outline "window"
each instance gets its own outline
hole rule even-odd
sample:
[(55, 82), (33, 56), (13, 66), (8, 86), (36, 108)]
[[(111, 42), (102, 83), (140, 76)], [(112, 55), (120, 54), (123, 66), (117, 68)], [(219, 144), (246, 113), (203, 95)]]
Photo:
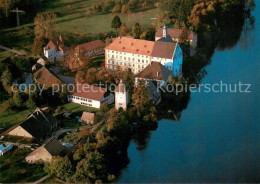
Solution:
[(135, 61), (134, 57), (133, 59), (132, 57), (132, 61)]

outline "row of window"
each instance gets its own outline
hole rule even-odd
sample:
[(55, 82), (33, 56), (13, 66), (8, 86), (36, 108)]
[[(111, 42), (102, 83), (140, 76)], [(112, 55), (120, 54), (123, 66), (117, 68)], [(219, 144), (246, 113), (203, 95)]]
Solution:
[[(132, 64), (132, 66), (129, 62), (128, 64), (126, 63), (119, 62), (113, 61), (109, 61), (106, 63), (110, 64), (119, 65), (120, 66), (131, 67), (135, 67), (135, 64)], [(138, 65), (137, 64), (138, 68), (140, 68), (144, 69), (147, 65)]]
[(74, 96), (70, 96), (68, 97), (74, 99), (88, 102), (92, 102), (92, 100), (80, 97)]
[(81, 102), (81, 105), (84, 105), (92, 107), (92, 104), (85, 103)]
[[(130, 57), (126, 58), (128, 57), (124, 57), (120, 56), (120, 59), (117, 55), (115, 58), (113, 54), (110, 58), (110, 56), (108, 53), (108, 58), (117, 59), (119, 59), (125, 61), (131, 61), (131, 59)], [(145, 59), (140, 60), (142, 59), (137, 59), (138, 62), (140, 63), (140, 62), (144, 63), (148, 63), (148, 60), (143, 60)], [(133, 63), (135, 60), (135, 58), (132, 58)]]
[[(108, 50), (108, 53), (112, 53), (124, 55), (129, 54), (131, 54), (131, 53), (121, 52), (114, 51)], [(145, 58), (143, 57), (148, 58), (148, 56), (142, 55), (137, 54), (137, 57), (140, 57)], [(132, 53), (132, 54), (132, 56), (136, 55)], [(108, 57), (109, 57), (109, 56), (108, 55)]]

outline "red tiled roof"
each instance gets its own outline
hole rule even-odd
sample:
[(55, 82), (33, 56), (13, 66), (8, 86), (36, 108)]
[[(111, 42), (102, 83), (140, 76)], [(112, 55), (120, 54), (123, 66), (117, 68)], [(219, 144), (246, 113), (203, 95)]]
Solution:
[(55, 48), (60, 51), (64, 51), (68, 50), (67, 47), (64, 46), (64, 43), (61, 36), (58, 37), (53, 39), (49, 41), (50, 42), (46, 45), (51, 49), (54, 49)]
[(161, 58), (172, 59), (173, 57), (173, 53), (174, 55), (175, 49), (177, 44), (176, 43), (172, 43), (168, 42), (156, 41), (158, 42), (155, 42), (152, 54), (153, 57), (157, 57)]
[[(179, 29), (167, 28), (167, 32), (170, 37), (173, 38), (180, 38), (183, 30), (181, 29)], [(188, 38), (188, 39), (192, 40), (194, 37), (196, 33), (190, 30), (187, 30)], [(161, 28), (157, 30), (155, 37), (163, 37), (163, 28)]]
[(98, 101), (101, 101), (107, 91), (106, 88), (102, 88), (97, 86), (86, 84), (79, 84), (79, 83), (75, 85), (75, 91), (71, 94), (74, 96), (90, 99)]
[(105, 49), (118, 51), (121, 52), (125, 52), (137, 54), (146, 55), (150, 56), (152, 53), (153, 48), (154, 46), (154, 42), (145, 40), (136, 39), (126, 36), (128, 37), (119, 37), (114, 40), (110, 45), (105, 48)]
[[(168, 36), (169, 34), (171, 38), (179, 38), (181, 37), (182, 29), (178, 29), (168, 28), (167, 30)], [(196, 33), (190, 30), (187, 30), (188, 37), (191, 41), (193, 39)], [(158, 29), (155, 35), (155, 37), (163, 37), (163, 28), (159, 28), (161, 29)]]
[(168, 77), (171, 75), (172, 71), (171, 71), (161, 64), (162, 63), (156, 62), (151, 62), (147, 67), (138, 74), (137, 73), (136, 77), (145, 79), (158, 80), (163, 80), (168, 81)]
[(56, 76), (51, 72), (44, 66), (43, 67), (34, 73), (34, 77), (37, 83), (42, 84), (40, 85), (44, 85), (44, 88), (47, 88), (52, 87), (53, 84), (57, 84), (60, 85), (64, 83)]
[(96, 40), (82, 44), (78, 45), (75, 49), (75, 52), (79, 53), (80, 52), (85, 52), (93, 50), (99, 48), (103, 48), (105, 47), (105, 43), (104, 43), (100, 40)]

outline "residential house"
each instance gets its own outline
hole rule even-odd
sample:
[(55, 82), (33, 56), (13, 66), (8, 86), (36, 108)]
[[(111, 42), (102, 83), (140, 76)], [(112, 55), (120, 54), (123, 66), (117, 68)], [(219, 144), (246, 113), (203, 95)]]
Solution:
[[(158, 29), (155, 35), (155, 41), (157, 41), (163, 38), (165, 34), (169, 35), (172, 39), (173, 41), (178, 42), (180, 41), (183, 30), (181, 29), (168, 28), (165, 26), (162, 28)], [(188, 40), (187, 40), (190, 44), (191, 48), (194, 49), (197, 47), (197, 34), (194, 32), (190, 30), (187, 30)]]
[(81, 115), (81, 120), (86, 123), (89, 124), (94, 124), (95, 116), (95, 114), (93, 113), (87, 112), (83, 112), (82, 117)]
[(116, 110), (119, 110), (121, 107), (124, 111), (125, 110), (127, 109), (128, 99), (128, 92), (126, 87), (122, 80), (121, 79), (116, 89), (115, 90), (115, 106)]
[(56, 85), (61, 85), (65, 83), (56, 75), (51, 71), (44, 66), (43, 67), (39, 69), (39, 70), (34, 73), (34, 78), (36, 82), (37, 83), (45, 87), (43, 88), (46, 89), (47, 89), (51, 87), (56, 87)]
[(135, 76), (135, 83), (137, 84), (139, 80), (150, 81), (154, 81), (159, 82), (157, 83), (164, 86), (167, 84), (169, 76), (172, 74), (172, 71), (171, 71), (165, 67), (165, 66), (158, 62), (151, 62), (147, 67)]
[(26, 161), (30, 164), (42, 162), (51, 162), (52, 157), (55, 156), (65, 156), (66, 152), (66, 150), (65, 148), (59, 141), (56, 137), (52, 137), (47, 143), (41, 146), (32, 152), (27, 156), (25, 158)]
[(182, 50), (179, 45), (180, 44), (173, 42), (166, 34), (165, 39), (156, 42), (131, 38), (132, 37), (119, 37), (108, 46), (105, 49), (105, 64), (107, 69), (115, 70), (119, 67), (123, 69), (131, 69), (134, 74), (136, 74), (140, 72), (153, 61), (159, 62), (167, 68), (172, 71), (174, 75), (182, 75), (182, 63), (183, 59)]
[(76, 84), (75, 90), (69, 95), (68, 96), (68, 101), (91, 107), (97, 108), (99, 109), (101, 105), (101, 104), (106, 102), (109, 104), (115, 103), (114, 102), (114, 95), (111, 93), (105, 88), (100, 87), (92, 85), (86, 84)]
[(40, 108), (36, 108), (36, 110), (23, 122), (15, 126), (8, 130), (4, 133), (4, 138), (5, 136), (9, 137), (26, 138), (31, 140), (35, 140), (40, 143), (42, 143), (52, 132), (58, 128), (59, 122), (57, 119), (50, 114), (45, 111), (41, 110)]
[(45, 57), (49, 59), (49, 60), (53, 62), (58, 61), (64, 60), (63, 59), (65, 54), (68, 49), (67, 48), (64, 44), (63, 40), (61, 36), (58, 36), (60, 37), (50, 40), (46, 47), (43, 48), (44, 54)]
[(81, 54), (85, 56), (91, 57), (100, 55), (104, 54), (104, 51), (105, 43), (104, 43), (100, 40), (96, 40), (82, 44), (78, 45), (75, 49), (75, 53), (78, 58)]

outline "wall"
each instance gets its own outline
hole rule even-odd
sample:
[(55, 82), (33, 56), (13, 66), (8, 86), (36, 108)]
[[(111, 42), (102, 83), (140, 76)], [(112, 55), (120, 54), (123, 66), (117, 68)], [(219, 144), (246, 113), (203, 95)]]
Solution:
[(174, 63), (172, 64), (174, 64), (173, 68), (174, 66), (173, 75), (176, 76), (182, 76), (182, 70), (183, 58), (183, 54), (182, 50), (179, 45), (178, 42), (176, 48), (174, 55)]
[(51, 162), (52, 156), (43, 146), (41, 146), (26, 157), (25, 158), (26, 162), (30, 163), (43, 162)]
[(115, 70), (117, 67), (118, 66), (119, 66), (123, 69), (130, 68), (134, 74), (136, 74), (138, 73), (146, 67), (151, 61), (151, 56), (147, 55), (135, 54), (124, 52), (115, 51), (106, 49), (105, 52), (105, 57), (106, 67), (109, 69)]
[(22, 136), (28, 138), (32, 138), (34, 137), (30, 134), (20, 126), (19, 126), (7, 133), (8, 135), (17, 136)]
[(128, 92), (123, 93), (121, 92), (116, 92), (115, 95), (115, 107), (117, 110), (121, 107), (125, 110), (127, 109), (128, 99)]

